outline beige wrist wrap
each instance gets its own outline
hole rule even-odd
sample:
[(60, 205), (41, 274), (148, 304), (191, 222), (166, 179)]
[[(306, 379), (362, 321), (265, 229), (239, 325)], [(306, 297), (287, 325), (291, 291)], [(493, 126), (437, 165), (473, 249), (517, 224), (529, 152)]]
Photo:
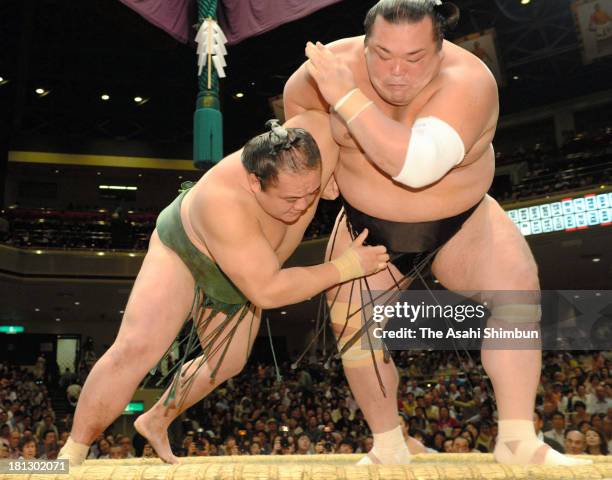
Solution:
[(355, 251), (353, 248), (348, 248), (342, 255), (330, 262), (332, 264), (337, 268), (340, 274), (340, 283), (342, 283), (352, 279), (364, 276), (365, 272), (361, 264), (359, 255)]
[(348, 125), (368, 107), (374, 103), (357, 88), (355, 88), (348, 93), (343, 97), (334, 105), (334, 109), (343, 119)]

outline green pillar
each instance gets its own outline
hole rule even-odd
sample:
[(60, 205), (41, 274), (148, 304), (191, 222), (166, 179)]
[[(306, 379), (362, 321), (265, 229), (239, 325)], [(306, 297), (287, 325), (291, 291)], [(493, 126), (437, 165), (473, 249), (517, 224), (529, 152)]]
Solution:
[[(199, 77), (199, 90), (196, 102), (196, 109), (194, 115), (194, 138), (193, 161), (196, 168), (207, 169), (221, 160), (223, 156), (222, 115), (220, 110), (219, 91), (219, 78), (213, 65), (210, 88), (208, 82), (208, 64)], [(217, 0), (197, 0), (199, 25), (208, 18), (216, 19)]]

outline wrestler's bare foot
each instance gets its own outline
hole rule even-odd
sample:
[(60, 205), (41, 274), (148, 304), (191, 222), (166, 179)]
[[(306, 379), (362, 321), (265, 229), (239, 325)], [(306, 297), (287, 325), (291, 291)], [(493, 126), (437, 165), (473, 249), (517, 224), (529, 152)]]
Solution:
[(175, 464), (180, 463), (178, 459), (173, 453), (171, 449), (165, 422), (158, 421), (148, 412), (135, 419), (134, 426), (139, 434), (146, 438), (150, 445), (154, 449), (161, 460), (170, 464)]

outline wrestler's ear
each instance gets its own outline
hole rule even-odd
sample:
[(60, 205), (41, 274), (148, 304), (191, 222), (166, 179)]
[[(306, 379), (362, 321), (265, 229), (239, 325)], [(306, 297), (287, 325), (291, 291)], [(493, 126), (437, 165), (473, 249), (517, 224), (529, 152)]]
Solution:
[(248, 179), (249, 185), (253, 193), (259, 193), (263, 191), (261, 183), (260, 178), (253, 173), (249, 173), (248, 175)]

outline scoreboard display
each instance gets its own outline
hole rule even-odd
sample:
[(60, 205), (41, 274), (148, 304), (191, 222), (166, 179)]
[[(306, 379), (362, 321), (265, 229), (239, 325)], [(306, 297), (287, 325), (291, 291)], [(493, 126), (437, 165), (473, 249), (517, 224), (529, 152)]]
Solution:
[(603, 226), (612, 224), (612, 192), (600, 194), (588, 194), (580, 197), (563, 199), (559, 201), (517, 209), (508, 210), (507, 214), (518, 227), (524, 236), (561, 231), (571, 231), (588, 228), (599, 225)]

